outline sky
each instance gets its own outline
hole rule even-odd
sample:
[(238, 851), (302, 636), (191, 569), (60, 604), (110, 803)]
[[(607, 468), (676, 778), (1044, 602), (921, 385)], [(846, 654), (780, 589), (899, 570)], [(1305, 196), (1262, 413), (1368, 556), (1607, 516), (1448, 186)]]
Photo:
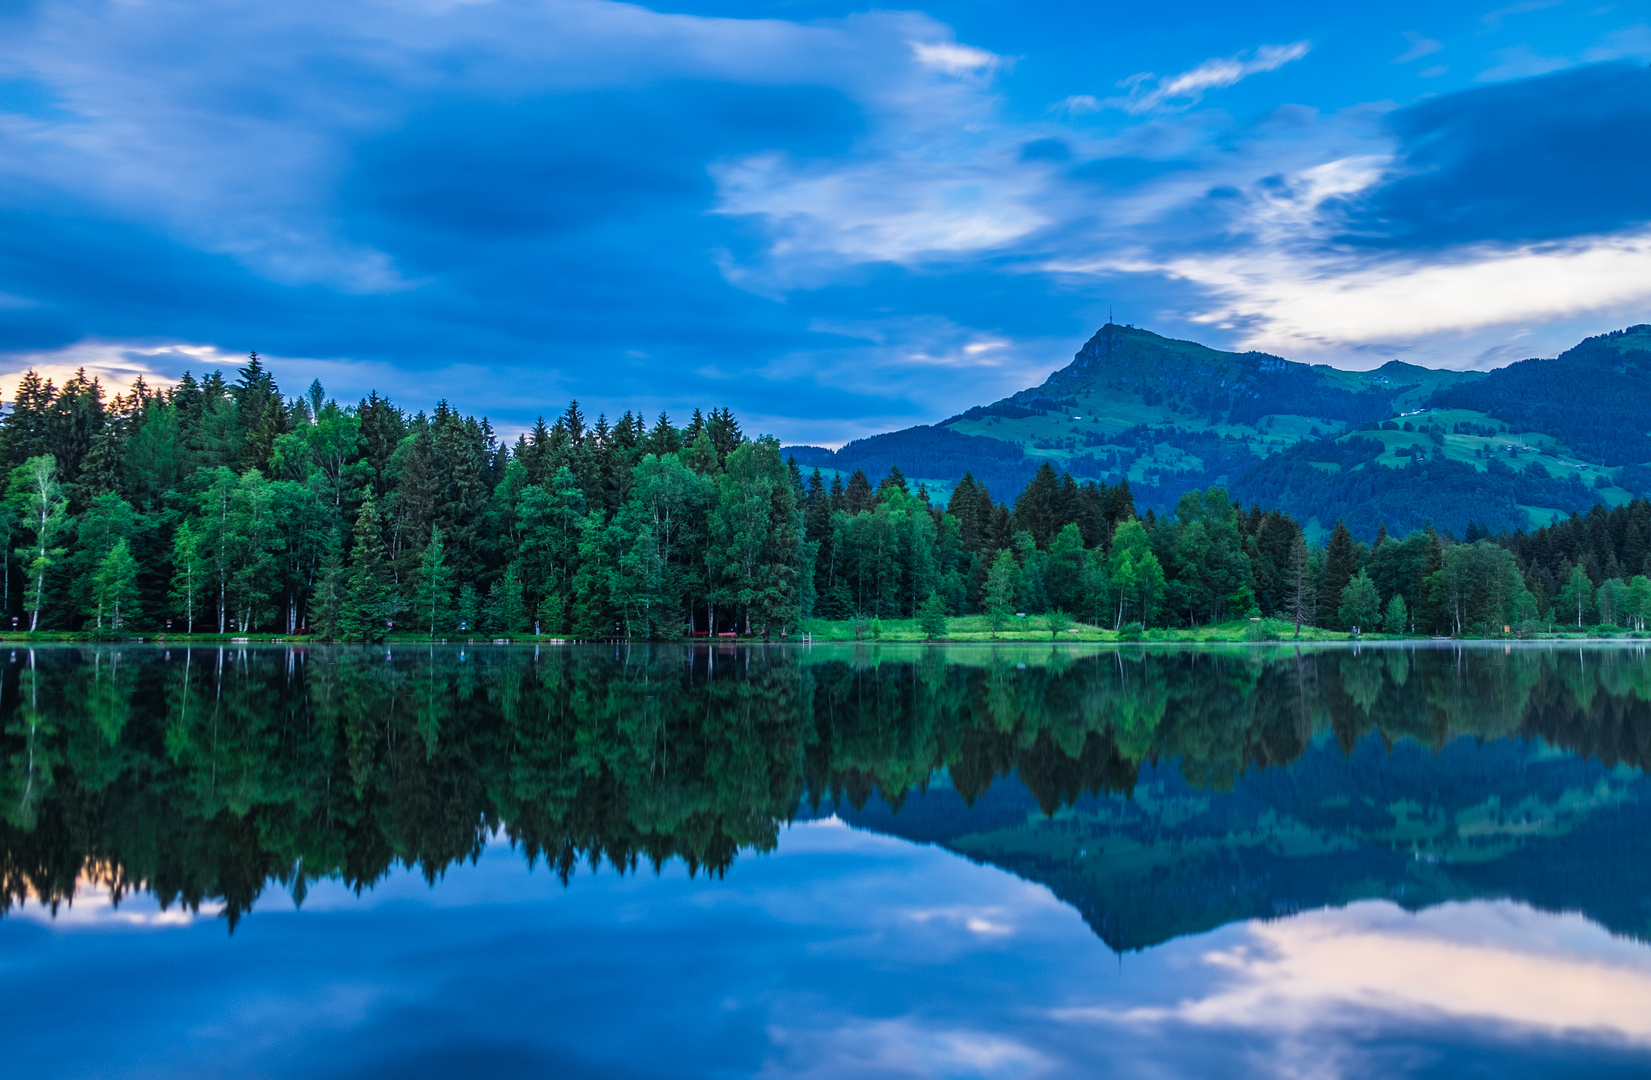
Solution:
[(316, 882), (300, 909), (273, 887), (230, 936), (221, 918), (159, 907), (142, 893), (113, 906), (106, 893), (86, 888), (55, 916), (30, 905), (0, 920), (0, 997), (8, 1017), (7, 1062), (21, 1075), (168, 1080), (289, 1077), (520, 1078), (758, 1077), (765, 1080), (1075, 1080), (1097, 1076), (1317, 1080), (1380, 1076), (1639, 1077), (1651, 1052), (1651, 948), (1572, 913), (1546, 913), (1512, 901), (1457, 902), (1409, 912), (1382, 900), (1247, 921), (1118, 956), (1047, 889), (940, 849), (849, 829), (834, 819), (785, 829), (773, 854), (742, 853), (726, 877), (689, 877), (679, 862), (625, 876), (579, 868), (566, 886), (501, 841), (427, 885), (419, 870), (398, 868), (361, 895), (341, 881)]
[(1587, 0), (1359, 5), (942, 1), (900, 11), (820, 0), (715, 0), (650, 7), (602, 0), (283, 0), (0, 0), (0, 391), (31, 365), (58, 378), (82, 365), (114, 385), (238, 365), (257, 349), (290, 396), (317, 380), (345, 402), (374, 389), (415, 410), (443, 398), (510, 433), (578, 398), (588, 415), (732, 406), (750, 431), (824, 445), (943, 417), (1042, 381), (1110, 317), (1171, 336), (1351, 368), (1394, 360), (1467, 369), (1556, 354), (1587, 335), (1651, 320), (1651, 3)]

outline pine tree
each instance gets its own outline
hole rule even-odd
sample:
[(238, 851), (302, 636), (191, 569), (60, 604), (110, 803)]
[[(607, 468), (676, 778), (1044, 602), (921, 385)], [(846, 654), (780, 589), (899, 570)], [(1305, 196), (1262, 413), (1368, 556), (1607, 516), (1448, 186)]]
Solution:
[(481, 609), (481, 601), (473, 584), (465, 581), (460, 590), (457, 611), (460, 632), (476, 632), (479, 628)]
[(512, 563), (490, 589), (487, 607), (488, 630), (505, 635), (514, 635), (526, 632), (527, 610), (524, 603), (522, 583), (518, 574), (516, 564)]
[(928, 598), (923, 602), (918, 611), (918, 620), (927, 640), (935, 640), (946, 637), (947, 631), (947, 614), (945, 602), (935, 593), (931, 592)]
[(319, 579), (311, 607), (312, 630), (325, 640), (336, 640), (341, 636), (348, 586), (347, 576), (342, 551), (342, 542), (339, 530), (335, 527), (329, 532), (321, 561)]
[(366, 641), (381, 640), (387, 629), (386, 622), (394, 611), (389, 565), (382, 532), (382, 522), (373, 500), (369, 497), (363, 503), (355, 525), (344, 604), (340, 619), (340, 633), (344, 640)]
[(1336, 603), (1340, 598), (1342, 591), (1353, 578), (1358, 569), (1358, 552), (1350, 532), (1344, 522), (1338, 521), (1325, 548), (1322, 588), (1327, 603)]
[(445, 563), (443, 543), (439, 527), (434, 527), (421, 560), (416, 589), (416, 614), (420, 624), (430, 637), (434, 638), (439, 628), (445, 627), (452, 602), (451, 572)]

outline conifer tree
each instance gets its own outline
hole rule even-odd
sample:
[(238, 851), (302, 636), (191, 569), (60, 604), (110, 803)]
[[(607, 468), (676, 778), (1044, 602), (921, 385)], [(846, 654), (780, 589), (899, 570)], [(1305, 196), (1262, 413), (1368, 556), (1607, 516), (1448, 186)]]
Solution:
[(921, 605), (918, 612), (919, 623), (928, 641), (946, 637), (948, 623), (945, 602), (935, 593), (931, 592), (929, 596)]
[(445, 562), (440, 526), (434, 527), (421, 560), (415, 595), (416, 614), (421, 626), (430, 637), (434, 638), (439, 628), (445, 627), (452, 602), (451, 573)]
[(345, 640), (367, 641), (380, 640), (386, 631), (386, 623), (394, 612), (393, 595), (386, 549), (382, 532), (382, 521), (373, 500), (369, 497), (363, 503), (355, 524), (344, 603), (340, 618), (340, 635)]
[(526, 631), (527, 610), (524, 604), (522, 584), (516, 566), (513, 562), (490, 589), (487, 610), (489, 629), (505, 635), (515, 635)]
[(457, 616), (460, 630), (475, 633), (479, 628), (481, 609), (481, 601), (473, 584), (467, 581), (461, 586), (457, 608)]
[(1343, 521), (1338, 521), (1324, 550), (1324, 564), (1322, 588), (1327, 604), (1338, 603), (1342, 591), (1353, 578), (1358, 569), (1357, 549), (1350, 532)]
[(329, 532), (323, 552), (317, 586), (311, 609), (312, 630), (325, 640), (335, 640), (341, 636), (348, 584), (343, 555), (343, 546), (339, 530), (335, 527)]

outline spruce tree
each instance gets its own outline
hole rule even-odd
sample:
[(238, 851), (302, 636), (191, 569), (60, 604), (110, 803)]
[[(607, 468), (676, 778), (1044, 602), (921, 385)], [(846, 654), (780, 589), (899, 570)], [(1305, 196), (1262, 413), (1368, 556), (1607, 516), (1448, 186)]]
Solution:
[(1327, 603), (1338, 602), (1343, 590), (1353, 578), (1358, 569), (1358, 551), (1351, 535), (1344, 522), (1338, 521), (1325, 548), (1323, 577), (1321, 585)]
[(348, 584), (339, 530), (335, 527), (329, 533), (323, 552), (316, 591), (311, 604), (311, 618), (312, 630), (325, 640), (335, 640), (341, 636)]
[(382, 530), (382, 522), (373, 500), (370, 496), (363, 503), (355, 524), (344, 603), (340, 618), (340, 633), (343, 640), (364, 641), (381, 640), (387, 628), (386, 621), (394, 611), (390, 572)]
[(452, 601), (451, 573), (445, 563), (444, 550), (440, 527), (434, 527), (421, 560), (416, 590), (416, 615), (422, 628), (433, 639), (440, 628), (445, 628)]
[(935, 593), (931, 592), (928, 598), (923, 602), (918, 611), (918, 620), (927, 640), (935, 640), (946, 637), (947, 632), (947, 613), (944, 601)]

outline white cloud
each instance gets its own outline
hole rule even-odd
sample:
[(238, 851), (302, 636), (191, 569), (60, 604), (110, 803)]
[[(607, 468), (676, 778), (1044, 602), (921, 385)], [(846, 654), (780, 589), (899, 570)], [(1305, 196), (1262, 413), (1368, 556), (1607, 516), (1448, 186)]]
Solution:
[(1306, 56), (1312, 47), (1309, 41), (1300, 41), (1285, 45), (1263, 45), (1251, 55), (1242, 52), (1230, 57), (1210, 59), (1183, 73), (1160, 79), (1152, 73), (1140, 73), (1119, 84), (1129, 89), (1127, 96), (1107, 98), (1103, 104), (1134, 114), (1146, 113), (1166, 106), (1186, 106), (1197, 103), (1207, 91), (1231, 86), (1254, 74), (1276, 71), (1291, 62)]
[(1143, 1025), (1169, 1022), (1285, 1033), (1365, 1024), (1371, 1014), (1446, 1022), (1490, 1022), (1548, 1035), (1602, 1035), (1639, 1045), (1651, 1045), (1651, 953), (1638, 943), (1620, 942), (1578, 915), (1552, 916), (1509, 902), (1446, 905), (1413, 915), (1383, 901), (1249, 925), (1246, 944), (1204, 954), (1204, 965), (1227, 976), (1207, 993), (1170, 1006), (1115, 1010), (1079, 1008), (1059, 1011), (1059, 1019)]
[(997, 69), (1002, 62), (1002, 58), (985, 50), (952, 42), (925, 43), (921, 42), (910, 42), (916, 60), (921, 66), (955, 76), (982, 74), (989, 74)]
[(1448, 257), (1401, 256), (1376, 259), (1342, 253), (1297, 253), (1284, 250), (1237, 252), (1135, 264), (1139, 271), (1156, 270), (1201, 286), (1214, 301), (1193, 320), (1210, 325), (1248, 326), (1240, 335), (1240, 345), (1287, 355), (1333, 355), (1371, 346), (1407, 347), (1427, 338), (1501, 327), (1511, 331), (1550, 320), (1590, 313), (1621, 313), (1626, 317), (1651, 305), (1651, 231), (1580, 239), (1564, 245), (1473, 245), (1451, 252)]

